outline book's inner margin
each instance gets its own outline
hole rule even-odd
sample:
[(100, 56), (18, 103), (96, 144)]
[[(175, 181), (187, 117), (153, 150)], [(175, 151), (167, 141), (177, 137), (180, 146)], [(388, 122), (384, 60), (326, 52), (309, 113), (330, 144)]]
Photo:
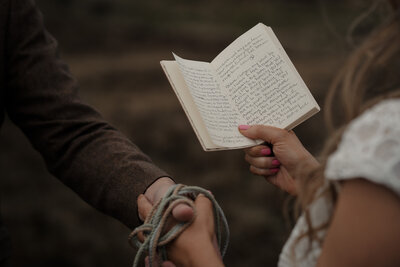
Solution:
[(174, 54), (175, 59), (183, 76), (183, 77), (207, 129), (210, 137), (215, 145), (223, 147), (240, 147), (253, 145), (257, 144), (253, 140), (246, 138), (238, 132), (238, 126), (240, 123), (240, 115), (237, 110), (233, 107), (226, 95), (222, 91), (216, 77), (215, 71), (209, 63), (184, 59)]
[(239, 37), (218, 55), (211, 63), (216, 72), (221, 85), (221, 90), (226, 91), (236, 108), (249, 125), (258, 124), (264, 124), (282, 128), (297, 124), (298, 120), (311, 110), (315, 109), (316, 103), (309, 91), (282, 48), (282, 52), (280, 49), (282, 47), (274, 42), (280, 42), (274, 39), (275, 35), (271, 37), (266, 30), (266, 26), (260, 23)]

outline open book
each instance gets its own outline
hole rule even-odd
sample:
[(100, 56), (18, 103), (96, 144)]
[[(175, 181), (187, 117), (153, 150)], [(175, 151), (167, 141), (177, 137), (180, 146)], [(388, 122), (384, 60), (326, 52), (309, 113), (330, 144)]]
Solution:
[(238, 125), (243, 124), (249, 125), (260, 124), (273, 126), (289, 130), (293, 128), (316, 113), (321, 110), (287, 55), (271, 28), (260, 23), (239, 37), (219, 54), (211, 63), (183, 59), (174, 54), (175, 61), (161, 61), (161, 65), (187, 116), (204, 150), (208, 151), (241, 148), (261, 144), (261, 140), (254, 141), (242, 136), (238, 130)]

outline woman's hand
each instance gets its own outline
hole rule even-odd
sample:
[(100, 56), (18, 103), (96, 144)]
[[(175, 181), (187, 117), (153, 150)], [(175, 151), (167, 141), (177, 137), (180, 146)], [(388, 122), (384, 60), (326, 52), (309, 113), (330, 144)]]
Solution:
[(252, 126), (244, 125), (239, 125), (239, 131), (245, 136), (252, 139), (261, 139), (272, 144), (274, 157), (270, 156), (272, 152), (268, 146), (262, 145), (256, 146), (245, 150), (245, 159), (250, 165), (250, 170), (253, 174), (264, 176), (268, 182), (293, 195), (297, 194), (296, 178), (297, 178), (301, 169), (305, 168), (309, 169), (318, 167), (319, 163), (303, 146), (293, 131), (289, 131), (270, 126), (256, 125)]
[(178, 266), (191, 267), (201, 267), (205, 266), (210, 267), (220, 267), (224, 266), (222, 260), (216, 240), (213, 210), (211, 201), (203, 195), (201, 193), (195, 200), (196, 217), (194, 221), (168, 248), (168, 258)]

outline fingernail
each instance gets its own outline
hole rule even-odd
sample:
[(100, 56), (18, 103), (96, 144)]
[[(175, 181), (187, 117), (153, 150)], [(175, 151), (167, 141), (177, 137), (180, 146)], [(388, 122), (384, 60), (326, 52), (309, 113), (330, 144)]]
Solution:
[(239, 129), (242, 130), (246, 130), (250, 128), (250, 126), (248, 125), (239, 125)]
[(272, 165), (273, 165), (277, 166), (281, 164), (277, 159), (276, 159), (272, 161)]
[(277, 173), (279, 170), (279, 168), (271, 168), (270, 171), (272, 173)]
[(269, 148), (265, 148), (261, 150), (261, 154), (266, 156), (271, 154), (271, 150)]

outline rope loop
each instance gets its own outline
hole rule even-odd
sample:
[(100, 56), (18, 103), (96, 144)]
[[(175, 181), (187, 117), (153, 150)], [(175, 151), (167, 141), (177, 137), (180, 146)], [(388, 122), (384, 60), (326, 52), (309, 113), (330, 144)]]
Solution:
[[(223, 211), (211, 193), (203, 188), (195, 186), (186, 186), (181, 184), (177, 184), (170, 187), (164, 197), (157, 202), (142, 225), (134, 229), (129, 236), (128, 241), (131, 246), (138, 248), (138, 250), (134, 260), (133, 267), (137, 267), (144, 253), (147, 253), (149, 257), (149, 266), (153, 267), (161, 265), (160, 260), (167, 261), (167, 256), (166, 245), (171, 242), (181, 234), (194, 220), (197, 214), (194, 204), (194, 201), (199, 194), (202, 194), (212, 202), (216, 235), (219, 248), (223, 258), (225, 254), (228, 246), (230, 232), (227, 221)], [(172, 215), (172, 211), (178, 204), (186, 204), (192, 208), (194, 212), (192, 219), (187, 222), (180, 222), (174, 225), (172, 228), (165, 232), (165, 228), (168, 218)], [(144, 240), (143, 243), (137, 236), (141, 234)]]

